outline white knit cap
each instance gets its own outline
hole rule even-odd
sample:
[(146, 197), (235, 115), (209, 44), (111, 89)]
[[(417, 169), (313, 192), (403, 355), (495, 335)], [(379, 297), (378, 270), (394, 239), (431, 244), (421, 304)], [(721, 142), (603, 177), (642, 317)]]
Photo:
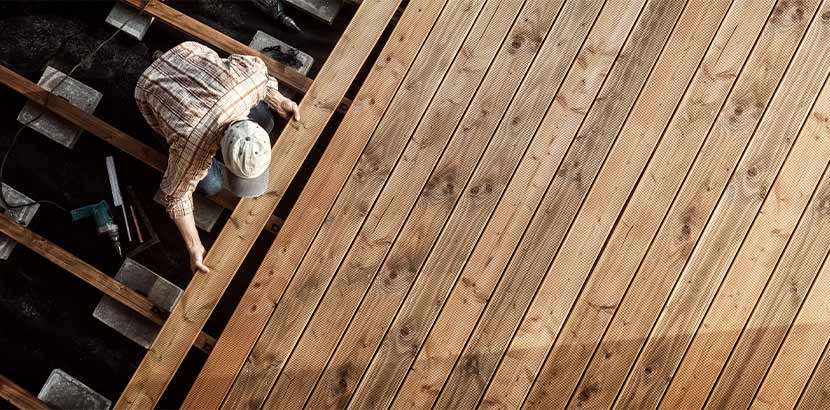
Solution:
[(252, 197), (261, 195), (267, 189), (268, 181), (268, 170), (271, 158), (271, 149), (269, 136), (267, 132), (255, 122), (248, 120), (243, 120), (235, 123), (228, 127), (221, 142), (222, 153), (226, 170), (225, 175), (225, 185), (231, 192), (241, 197)]

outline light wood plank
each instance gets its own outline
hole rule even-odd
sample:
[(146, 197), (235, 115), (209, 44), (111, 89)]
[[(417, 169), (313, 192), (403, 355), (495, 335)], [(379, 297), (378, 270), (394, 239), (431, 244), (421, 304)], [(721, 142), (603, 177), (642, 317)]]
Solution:
[[(437, 21), (418, 58), (366, 148), (320, 230), (280, 301), (240, 373), (223, 407), (234, 408), (243, 403), (263, 403), (301, 333), (362, 225), (373, 225), (379, 215), (371, 210), (379, 192), (388, 182), (391, 173), (409, 140), (401, 137), (411, 135), (423, 113), (427, 110), (448, 70), (459, 52), (465, 37), (477, 21), (484, 26), (492, 15), (478, 15), (485, 11), (494, 12), (496, 3), (484, 9), (485, 1), (449, 3)], [(423, 165), (430, 165), (425, 171), (432, 168), (427, 157)], [(386, 215), (381, 204), (380, 216)], [(439, 149), (444, 145), (436, 143)]]
[(48, 405), (40, 400), (35, 396), (30, 393), (4, 376), (0, 374), (0, 398), (2, 398), (18, 408), (24, 410), (49, 410)]
[[(670, 41), (685, 41), (695, 44), (699, 53), (707, 53), (698, 67), (696, 63), (702, 54), (684, 55), (681, 47), (673, 56), (669, 45), (659, 63), (686, 66), (669, 69), (657, 67), (620, 135), (548, 273), (547, 277), (519, 328), (484, 401), (497, 405), (506, 402), (514, 406), (523, 400), (538, 373), (531, 404), (543, 397), (546, 404), (557, 407), (566, 405), (604, 332), (650, 240), (733, 84), (774, 2), (760, 3), (756, 1), (709, 3), (709, 7), (691, 2), (686, 8), (708, 12), (684, 14), (683, 18), (694, 19), (688, 24), (679, 23)], [(575, 406), (593, 408), (592, 397), (599, 392), (593, 386), (587, 393), (578, 395)], [(624, 206), (624, 214), (617, 219)], [(679, 107), (672, 103), (680, 100)]]
[[(311, 393), (346, 328), (363, 328), (370, 321), (372, 329), (378, 329), (377, 321), (394, 314), (394, 310), (383, 310), (376, 307), (354, 314), (371, 284), (367, 298), (380, 296), (384, 302), (398, 300), (417, 258), (414, 254), (416, 245), (430, 247), (432, 231), (440, 230), (441, 221), (431, 227), (429, 223), (447, 214), (460, 190), (453, 187), (464, 185), (540, 45), (539, 41), (546, 34), (563, 2), (540, 2), (534, 0), (523, 6), (524, 1), (487, 3), (472, 28), (434, 98), (357, 235), (340, 267), (322, 268), (338, 271), (270, 394), (264, 407), (292, 409), (302, 407)], [(341, 377), (333, 386), (324, 380), (320, 390), (329, 394), (312, 398), (308, 406), (329, 409), (344, 406), (354, 384)], [(389, 253), (396, 234), (400, 241), (416, 240), (405, 263), (394, 249)], [(358, 377), (370, 359), (364, 354), (365, 360), (358, 364), (359, 357), (350, 354), (351, 377)], [(423, 189), (430, 192), (429, 211), (421, 212), (425, 207), (413, 206)], [(394, 261), (392, 271), (375, 276), (384, 260)], [(401, 228), (405, 221), (418, 221), (419, 229)], [(364, 337), (362, 346), (369, 346), (369, 339)]]
[[(0, 232), (52, 262), (81, 279), (125, 306), (157, 324), (162, 325), (166, 319), (160, 315), (151, 301), (87, 263), (62, 248), (22, 226), (4, 214), (0, 214)], [(210, 352), (216, 341), (210, 336), (201, 331), (198, 338), (193, 342), (194, 346), (205, 352)]]
[(801, 410), (807, 410), (820, 409), (827, 404), (830, 394), (830, 385), (828, 385), (827, 380), (830, 380), (830, 345), (825, 346), (824, 354), (814, 370), (809, 382), (804, 391), (799, 399), (796, 409)]
[[(619, 224), (623, 239), (609, 243), (595, 272), (597, 284), (612, 280), (618, 275), (630, 280), (632, 273), (637, 272), (625, 298), (617, 310), (599, 347), (594, 350), (593, 357), (572, 399), (575, 406), (608, 406), (612, 403), (664, 302), (676, 278), (671, 272), (681, 269), (703, 223), (719, 193), (733, 165), (728, 165), (741, 150), (753, 129), (762, 108), (773, 92), (803, 32), (779, 29), (778, 24), (770, 24), (765, 30), (713, 127), (709, 128), (720, 104), (716, 97), (710, 106), (695, 107), (686, 114), (694, 127), (684, 126), (670, 131), (669, 138), (682, 138), (688, 145), (681, 150), (657, 151), (654, 166), (646, 171), (643, 188), (639, 188)], [(540, 378), (537, 389), (540, 393), (555, 388), (556, 378), (548, 375)], [(732, 63), (732, 70), (710, 72), (737, 75), (741, 57)], [(554, 362), (562, 357), (550, 357), (544, 374), (556, 372)], [(731, 52), (746, 55), (750, 47), (734, 45)], [(693, 98), (703, 103), (710, 103), (705, 91)], [(604, 306), (603, 299), (591, 302), (598, 306)], [(686, 172), (693, 160), (695, 164), (692, 173)], [(675, 196), (682, 182), (683, 186), (680, 196)], [(703, 151), (694, 158), (703, 143)], [(722, 58), (731, 59), (730, 54), (724, 54)], [(751, 107), (757, 100), (758, 108)], [(764, 20), (760, 15), (753, 18)]]
[(188, 347), (198, 335), (259, 234), (333, 113), (345, 93), (400, 3), (400, 0), (373, 0), (363, 2), (300, 105), (303, 121), (289, 123), (273, 147), (268, 192), (259, 198), (241, 200), (206, 257), (205, 264), (212, 269), (209, 274), (196, 274), (190, 283), (114, 408), (150, 408), (155, 406), (188, 351)]
[(419, 0), (409, 6), (390, 37), (395, 40), (387, 43), (359, 92), (355, 103), (344, 118), (320, 161), (324, 166), (316, 167), (293, 209), (291, 215), (270, 249), (226, 327), (220, 340), (190, 391), (183, 405), (187, 409), (207, 409), (219, 407), (257, 339), (268, 321), (276, 303), (319, 229), (361, 153), (390, 103), (444, 5), (445, 0)]
[(716, 343), (707, 343), (706, 360), (718, 380), (698, 377), (698, 391), (714, 385), (706, 402), (705, 408), (748, 408), (752, 400), (815, 279), (830, 247), (830, 201), (830, 178), (825, 174), (830, 154), (830, 133), (827, 128), (827, 116), (830, 112), (830, 88), (825, 87), (775, 182), (772, 189), (714, 300), (695, 339), (708, 337), (711, 332), (719, 334)]
[[(530, 389), (550, 347), (555, 341), (571, 348), (574, 337), (579, 334), (578, 346), (590, 346), (590, 327), (600, 325), (602, 319), (591, 317), (578, 327), (580, 331), (561, 331), (557, 340), (555, 330), (561, 328), (576, 297), (617, 218), (658, 142), (662, 143), (663, 131), (675, 112), (695, 73), (706, 53), (710, 63), (715, 61), (723, 50), (716, 48), (732, 35), (734, 27), (717, 30), (732, 1), (717, 2), (690, 2), (674, 30), (650, 77), (620, 133), (595, 182), (570, 229), (544, 281), (514, 337), (482, 401), (484, 407), (519, 407)], [(583, 369), (577, 356), (573, 361), (556, 373), (561, 379), (557, 386), (559, 393), (548, 396), (548, 406), (564, 406)], [(709, 47), (717, 31), (721, 41)], [(735, 25), (739, 19), (731, 17)]]
[[(740, 156), (741, 146), (736, 151), (722, 150), (717, 154), (731, 154), (732, 164), (727, 164), (726, 169), (734, 169), (713, 213), (679, 279), (672, 293), (619, 396), (616, 406), (649, 408), (656, 405), (676, 370), (715, 293), (772, 184), (772, 180), (778, 172), (807, 114), (830, 67), (826, 60), (828, 51), (826, 33), (822, 27), (823, 23), (815, 22), (809, 31), (745, 152)], [(815, 13), (815, 3), (806, 3), (806, 10), (794, 11), (792, 20), (775, 19), (777, 25), (791, 26), (800, 32)], [(733, 130), (727, 137), (732, 140), (741, 139)], [(761, 100), (754, 100), (759, 107), (767, 105)], [(716, 192), (722, 191), (718, 185), (710, 186)], [(671, 271), (659, 274), (672, 276)], [(698, 202), (694, 206), (700, 208), (702, 204)], [(820, 66), (828, 68), (815, 70)], [(754, 112), (756, 118), (761, 112)]]
[[(651, 1), (646, 4), (645, 9), (622, 50), (620, 62), (613, 67), (603, 89), (614, 96), (606, 100), (601, 93), (582, 129), (568, 151), (517, 251), (504, 273), (467, 344), (439, 395), (436, 406), (440, 408), (457, 408), (473, 406), (479, 401), (495, 371), (500, 359), (542, 279), (555, 253), (617, 135), (663, 49), (686, 3), (674, 1)], [(627, 57), (637, 55), (632, 60)]]
[[(476, 318), (487, 299), (487, 287), (492, 288), (510, 256), (567, 149), (601, 87), (604, 79), (620, 50), (644, 3), (611, 1), (604, 7), (572, 67), (562, 66), (569, 71), (553, 103), (549, 108), (525, 156), (526, 160), (521, 163), (500, 203), (508, 205), (498, 207), (486, 227), (460, 282), (465, 286), (456, 287), (430, 335), (426, 340), (393, 405), (397, 408), (424, 408), (432, 405), (457, 356), (463, 347)], [(480, 232), (469, 232), (464, 224), (472, 220), (486, 221), (486, 215), (474, 215), (469, 212), (478, 208), (467, 206), (457, 208), (469, 210), (455, 215), (446, 229), (436, 248), (442, 258), (428, 261), (390, 333), (394, 338), (381, 348), (378, 357), (389, 356), (397, 349), (402, 357), (409, 346), (417, 346), (424, 337), (456, 279), (455, 272), (462, 270), (464, 258)], [(498, 131), (519, 135), (531, 134), (538, 123), (537, 119), (520, 130), (507, 126)], [(509, 170), (499, 171), (502, 166), (492, 166), (480, 175), (485, 177), (509, 174)], [(525, 106), (522, 99), (506, 118), (541, 104), (528, 101), (532, 105)], [(549, 59), (546, 55), (555, 43), (546, 43), (538, 58)], [(413, 328), (425, 327), (420, 336), (408, 337)], [(541, 70), (539, 79), (527, 84), (545, 83), (545, 70)], [(398, 371), (407, 371), (405, 361)], [(554, 28), (552, 36), (564, 32)], [(439, 251), (449, 246), (449, 251)]]
[[(372, 275), (380, 269), (349, 328), (316, 388), (310, 403), (313, 408), (344, 407), (402, 301), (454, 206), (464, 191), (468, 192), (459, 207), (478, 213), (480, 209), (492, 208), (507, 182), (509, 173), (479, 173), (470, 180), (475, 168), (492, 168), (495, 161), (506, 167), (516, 162), (552, 97), (537, 85), (543, 80), (555, 87), (562, 79), (601, 4), (592, 7), (580, 1), (575, 2), (560, 11), (563, 2), (530, 2), (526, 3), (501, 50), (446, 150), (423, 190), (414, 193), (418, 199), (401, 233), (384, 261), (379, 258), (369, 264)], [(401, 371), (397, 380), (387, 380), (384, 388), (389, 389), (375, 404), (383, 407), (393, 399), (395, 386), (404, 377)], [(415, 138), (420, 140), (432, 133), (433, 126), (423, 124)], [(393, 191), (387, 186), (382, 195), (399, 196), (394, 191), (407, 188), (403, 185)], [(522, 101), (510, 100), (521, 84)], [(396, 170), (406, 174), (410, 165), (399, 164)], [(364, 266), (363, 258), (354, 258), (350, 265)], [(460, 113), (449, 126), (455, 127)], [(525, 78), (528, 68), (535, 59), (535, 63)], [(500, 120), (502, 125), (493, 137)], [(489, 153), (480, 158), (486, 147)], [(518, 111), (517, 104), (527, 109)], [(550, 31), (556, 18), (556, 27)], [(508, 128), (517, 132), (506, 133)]]
[(823, 266), (806, 300), (765, 378), (752, 402), (751, 409), (776, 409), (785, 410), (794, 408), (813, 371), (830, 339), (830, 307), (826, 299), (830, 292), (830, 265), (825, 257)]
[[(77, 108), (61, 98), (52, 97), (48, 99), (48, 104), (45, 108), (98, 137), (150, 167), (162, 173), (167, 169), (167, 156), (144, 144), (135, 138), (113, 127), (102, 120)], [(48, 91), (0, 64), (0, 82), (20, 93), (32, 101), (43, 107), (47, 102)], [(216, 195), (207, 198), (227, 209), (233, 210), (239, 200), (227, 191), (223, 191)], [(283, 224), (282, 218), (272, 215), (266, 227), (270, 231), (276, 233)]]

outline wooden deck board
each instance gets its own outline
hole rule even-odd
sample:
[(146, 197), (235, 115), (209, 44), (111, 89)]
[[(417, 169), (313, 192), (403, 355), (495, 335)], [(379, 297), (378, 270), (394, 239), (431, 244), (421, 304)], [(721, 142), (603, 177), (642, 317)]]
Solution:
[(830, 197), (830, 125), (826, 79), (830, 70), (830, 7), (825, 0), (647, 0), (469, 1), (412, 0), (382, 53), (267, 256), (186, 401), (185, 408), (536, 408), (773, 408), (814, 407), (826, 400), (830, 363), (827, 329), (830, 239), (826, 198)]

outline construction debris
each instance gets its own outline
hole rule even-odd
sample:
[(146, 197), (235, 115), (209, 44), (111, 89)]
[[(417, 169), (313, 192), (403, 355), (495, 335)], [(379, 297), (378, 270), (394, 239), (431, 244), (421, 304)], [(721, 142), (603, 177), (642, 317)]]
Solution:
[(108, 410), (112, 403), (110, 400), (98, 393), (60, 369), (54, 369), (38, 394), (38, 398), (52, 408), (67, 410), (83, 409), (86, 410)]
[(342, 7), (342, 1), (336, 0), (285, 0), (285, 2), (297, 8), (330, 25), (331, 25)]
[[(134, 260), (127, 257), (114, 278), (128, 287), (147, 297), (160, 312), (169, 313), (174, 307), (182, 293), (181, 289)], [(94, 317), (141, 346), (148, 349), (161, 327), (108, 296), (104, 296), (93, 313)]]

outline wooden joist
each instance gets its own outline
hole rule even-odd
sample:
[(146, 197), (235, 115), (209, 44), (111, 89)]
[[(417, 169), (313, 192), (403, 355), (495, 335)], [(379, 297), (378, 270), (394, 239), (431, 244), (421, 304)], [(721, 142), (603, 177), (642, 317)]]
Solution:
[[(0, 232), (71, 273), (120, 303), (157, 324), (162, 325), (166, 320), (148, 299), (60, 247), (37, 234), (18, 224), (6, 216), (0, 213)], [(202, 331), (192, 345), (205, 352), (209, 353), (217, 341)]]
[(49, 406), (30, 393), (1, 374), (0, 375), (0, 397), (22, 410), (49, 410)]
[[(215, 47), (229, 54), (240, 54), (260, 57), (264, 62), (270, 74), (279, 80), (283, 84), (294, 90), (304, 94), (308, 92), (312, 84), (313, 80), (291, 68), (286, 66), (267, 55), (244, 44), (193, 18), (186, 15), (163, 3), (159, 0), (119, 0), (137, 9), (144, 7), (145, 14), (156, 18), (175, 29), (204, 43)], [(351, 104), (350, 100), (341, 96), (339, 102), (338, 111), (345, 112)]]
[[(363, 2), (301, 103), (302, 121), (290, 123), (276, 142), (272, 154), (268, 193), (258, 198), (241, 200), (206, 257), (205, 264), (212, 269), (210, 273), (195, 275), (116, 404), (114, 408), (151, 408), (155, 406), (187, 353), (189, 345), (196, 338), (261, 231), (332, 115), (393, 15), (400, 4), (400, 0), (373, 0)], [(269, 309), (270, 303), (252, 307), (254, 312), (259, 309)], [(378, 64), (393, 64), (391, 60), (380, 60)], [(370, 105), (375, 103), (370, 99), (364, 102)], [(274, 246), (268, 253), (275, 253)], [(234, 339), (226, 343), (235, 344)]]
[[(63, 118), (80, 127), (133, 157), (141, 162), (162, 173), (167, 169), (167, 156), (144, 144), (135, 138), (119, 130), (100, 119), (74, 106), (64, 99), (54, 96), (48, 99), (47, 109)], [(34, 102), (42, 106), (47, 103), (48, 91), (4, 66), (0, 65), (0, 83), (4, 84)], [(226, 209), (233, 210), (239, 200), (225, 190), (216, 195), (208, 198)], [(280, 218), (272, 215), (267, 225), (269, 231), (276, 233), (284, 221)]]

